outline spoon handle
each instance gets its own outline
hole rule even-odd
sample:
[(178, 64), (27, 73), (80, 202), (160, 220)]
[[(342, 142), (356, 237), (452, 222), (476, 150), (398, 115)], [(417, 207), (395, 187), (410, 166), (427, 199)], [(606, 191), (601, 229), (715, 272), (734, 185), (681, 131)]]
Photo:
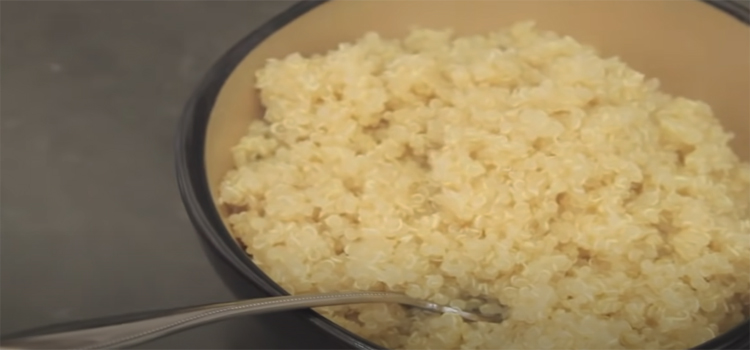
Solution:
[(173, 311), (167, 315), (154, 317), (112, 325), (94, 327), (72, 331), (4, 340), (0, 344), (1, 349), (116, 349), (132, 346), (176, 332), (197, 326), (237, 316), (268, 313), (315, 307), (349, 304), (374, 303), (398, 303), (436, 312), (444, 312), (446, 307), (423, 300), (414, 299), (399, 293), (379, 292), (343, 292), (262, 298), (207, 305)]

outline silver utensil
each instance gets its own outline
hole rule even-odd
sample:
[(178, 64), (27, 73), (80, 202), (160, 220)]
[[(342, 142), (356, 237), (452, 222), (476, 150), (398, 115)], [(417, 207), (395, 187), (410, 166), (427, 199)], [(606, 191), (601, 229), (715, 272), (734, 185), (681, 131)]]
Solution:
[(268, 313), (316, 307), (350, 304), (375, 303), (396, 303), (432, 312), (456, 314), (468, 321), (501, 322), (502, 316), (485, 316), (453, 307), (413, 298), (398, 293), (384, 292), (343, 292), (262, 298), (208, 305), (180, 310), (165, 316), (152, 317), (135, 321), (71, 331), (5, 340), (0, 343), (1, 349), (112, 349), (128, 347), (186, 329), (237, 316)]

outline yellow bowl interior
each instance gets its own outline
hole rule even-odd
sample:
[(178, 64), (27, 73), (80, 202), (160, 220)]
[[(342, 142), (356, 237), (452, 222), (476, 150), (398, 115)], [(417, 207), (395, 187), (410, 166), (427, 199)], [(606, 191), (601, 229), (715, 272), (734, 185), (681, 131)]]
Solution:
[[(540, 28), (571, 36), (583, 43), (593, 45), (605, 56), (618, 56), (634, 68), (651, 77), (659, 78), (666, 92), (704, 101), (711, 105), (726, 129), (736, 134), (731, 147), (745, 160), (750, 159), (750, 28), (738, 20), (709, 5), (696, 1), (525, 1), (467, 1), (333, 1), (320, 5), (274, 33), (245, 57), (223, 86), (210, 117), (205, 146), (205, 166), (210, 187), (215, 199), (222, 176), (233, 167), (230, 148), (237, 144), (252, 119), (262, 117), (263, 110), (256, 90), (254, 73), (270, 58), (280, 58), (295, 52), (305, 54), (320, 53), (336, 48), (339, 43), (354, 40), (369, 31), (375, 31), (386, 37), (404, 36), (412, 25), (437, 29), (452, 28), (459, 34), (480, 34), (503, 28), (522, 20), (534, 20)], [(227, 214), (222, 208), (218, 208), (224, 219)]]

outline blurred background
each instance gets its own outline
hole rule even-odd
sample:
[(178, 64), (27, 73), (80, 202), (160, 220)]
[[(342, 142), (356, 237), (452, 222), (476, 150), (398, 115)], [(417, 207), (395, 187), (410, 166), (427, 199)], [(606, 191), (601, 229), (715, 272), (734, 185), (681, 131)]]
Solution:
[[(208, 67), (235, 42), (293, 3), (276, 1), (2, 1), (0, 15), (0, 55), (1, 227), (1, 335), (45, 325), (138, 312), (233, 300), (233, 295), (214, 272), (183, 209), (175, 179), (173, 161), (174, 134), (182, 107)], [(284, 319), (277, 315), (226, 321), (145, 344), (141, 348), (311, 348), (315, 340), (285, 326)]]

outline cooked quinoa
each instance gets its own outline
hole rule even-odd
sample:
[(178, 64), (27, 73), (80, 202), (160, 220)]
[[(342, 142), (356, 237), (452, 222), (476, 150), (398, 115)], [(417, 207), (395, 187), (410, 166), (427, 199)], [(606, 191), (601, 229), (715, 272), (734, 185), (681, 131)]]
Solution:
[[(256, 263), (291, 294), (355, 290), (389, 290), (465, 308), (476, 297), (488, 298), (508, 307), (508, 319), (501, 324), (466, 323), (454, 315), (416, 314), (397, 305), (372, 304), (318, 309), (322, 314), (357, 334), (390, 348), (473, 349), (672, 349), (692, 347), (715, 336), (747, 317), (750, 285), (750, 165), (740, 161), (727, 144), (730, 139), (706, 103), (661, 93), (656, 79), (648, 79), (616, 58), (601, 58), (594, 49), (565, 36), (538, 30), (526, 22), (487, 35), (456, 37), (451, 31), (418, 29), (395, 41), (370, 33), (325, 54), (306, 57), (296, 54), (269, 63), (257, 73), (257, 87), (266, 110), (262, 120), (255, 120), (233, 151), (236, 168), (225, 175), (219, 201), (233, 212), (229, 219), (232, 233), (244, 243)], [(482, 305), (483, 312), (498, 312), (498, 305)]]

